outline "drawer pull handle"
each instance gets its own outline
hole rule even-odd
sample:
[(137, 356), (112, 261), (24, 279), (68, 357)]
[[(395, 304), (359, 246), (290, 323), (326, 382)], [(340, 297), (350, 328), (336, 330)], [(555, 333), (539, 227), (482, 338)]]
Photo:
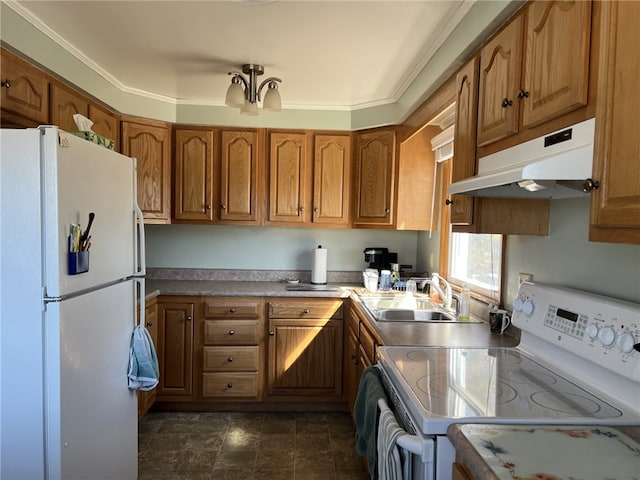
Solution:
[(236, 309), (234, 308), (230, 308), (229, 312), (231, 313), (235, 313), (236, 311)]
[(233, 362), (233, 357), (228, 357), (227, 360), (229, 363)]
[(228, 333), (228, 335), (232, 336), (236, 333), (235, 332), (234, 330), (230, 330)]
[(306, 314), (310, 313), (309, 312), (309, 310), (308, 309), (304, 309), (303, 313)]
[(231, 389), (233, 385), (230, 383), (228, 383), (227, 386), (228, 389)]

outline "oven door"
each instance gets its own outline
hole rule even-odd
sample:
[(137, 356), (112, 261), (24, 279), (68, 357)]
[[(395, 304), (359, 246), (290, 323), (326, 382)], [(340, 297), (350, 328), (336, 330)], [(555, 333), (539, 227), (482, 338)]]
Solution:
[[(378, 365), (389, 401), (393, 406), (394, 413), (398, 422), (407, 433), (418, 436), (420, 445), (413, 450), (418, 450), (422, 453), (418, 454), (406, 450), (411, 459), (410, 480), (449, 480), (451, 476), (451, 466), (455, 457), (455, 451), (446, 437), (438, 437), (421, 433), (416, 427), (416, 423), (412, 418), (384, 368)], [(448, 476), (443, 469), (443, 474), (436, 474), (436, 458), (440, 458), (440, 452), (444, 462), (448, 462)]]

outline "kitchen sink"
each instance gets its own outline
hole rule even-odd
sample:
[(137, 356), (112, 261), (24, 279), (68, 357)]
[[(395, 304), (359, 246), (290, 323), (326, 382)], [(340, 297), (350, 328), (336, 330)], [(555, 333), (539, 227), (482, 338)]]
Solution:
[(457, 321), (456, 317), (452, 314), (443, 311), (433, 310), (422, 310), (400, 309), (380, 309), (373, 312), (374, 315), (377, 320), (386, 322), (403, 321), (434, 322), (453, 322)]
[(366, 308), (377, 321), (384, 322), (410, 322), (451, 323), (479, 323), (475, 320), (459, 320), (453, 312), (445, 311), (440, 307), (431, 303), (427, 297), (422, 295), (410, 296), (402, 294), (397, 295), (377, 296), (361, 296), (360, 298)]

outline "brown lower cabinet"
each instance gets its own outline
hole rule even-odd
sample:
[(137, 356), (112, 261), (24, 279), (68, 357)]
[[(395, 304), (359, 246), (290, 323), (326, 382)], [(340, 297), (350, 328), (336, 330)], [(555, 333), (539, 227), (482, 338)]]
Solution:
[(268, 352), (266, 390), (265, 400), (304, 401), (334, 401), (342, 399), (343, 335), (343, 301), (339, 299), (314, 299), (271, 299), (268, 303)]
[(257, 401), (261, 399), (262, 393), (264, 318), (264, 300), (258, 297), (205, 297), (202, 302), (202, 319), (198, 321), (198, 342), (197, 353), (198, 363), (202, 370), (201, 401)]
[(463, 463), (454, 462), (452, 465), (452, 480), (475, 480), (475, 477)]
[[(155, 347), (157, 348), (158, 341), (157, 336), (158, 331), (157, 298), (154, 298), (146, 302), (145, 307), (145, 326), (150, 335)], [(141, 419), (148, 411), (155, 402), (157, 394), (157, 387), (149, 391), (138, 391), (138, 419)]]
[(193, 370), (195, 298), (191, 297), (161, 297), (158, 301), (157, 309), (158, 313), (158, 338), (157, 351), (159, 363), (160, 381), (157, 390), (157, 401), (192, 401), (194, 393)]
[(364, 369), (376, 363), (377, 348), (383, 344), (368, 325), (366, 318), (360, 311), (356, 305), (352, 304), (349, 309), (345, 346), (345, 396), (350, 410), (353, 415), (353, 409), (361, 376)]

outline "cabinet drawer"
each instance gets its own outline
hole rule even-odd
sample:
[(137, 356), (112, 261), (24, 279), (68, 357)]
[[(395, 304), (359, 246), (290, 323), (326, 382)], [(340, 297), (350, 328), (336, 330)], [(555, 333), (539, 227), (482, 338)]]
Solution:
[(255, 320), (204, 320), (204, 345), (258, 345), (260, 338), (260, 334), (259, 321)]
[(240, 372), (238, 373), (203, 373), (203, 380), (202, 393), (204, 397), (258, 397), (258, 372)]
[(321, 301), (313, 300), (300, 300), (302, 301), (269, 302), (269, 316), (272, 318), (324, 318), (343, 319), (343, 304), (342, 300)]
[(203, 348), (203, 371), (207, 372), (212, 371), (257, 371), (259, 363), (259, 346), (219, 347), (213, 347), (209, 346)]
[(207, 299), (203, 302), (204, 310), (204, 317), (209, 318), (260, 318), (263, 302), (259, 299), (241, 299), (233, 297), (220, 297), (216, 298)]

